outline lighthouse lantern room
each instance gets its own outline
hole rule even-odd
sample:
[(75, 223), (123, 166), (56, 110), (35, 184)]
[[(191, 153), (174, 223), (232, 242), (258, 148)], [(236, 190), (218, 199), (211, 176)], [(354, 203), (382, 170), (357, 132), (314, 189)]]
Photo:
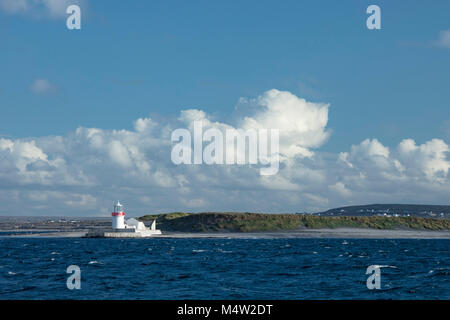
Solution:
[(125, 214), (123, 210), (123, 206), (121, 205), (119, 201), (117, 201), (117, 202), (114, 206), (114, 208), (112, 214), (112, 228), (115, 229), (125, 229), (125, 223), (124, 218)]

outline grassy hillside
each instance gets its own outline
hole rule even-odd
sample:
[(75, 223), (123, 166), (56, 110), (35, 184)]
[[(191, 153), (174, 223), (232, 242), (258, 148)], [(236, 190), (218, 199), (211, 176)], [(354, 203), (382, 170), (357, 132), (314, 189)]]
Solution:
[(450, 230), (450, 219), (439, 219), (416, 217), (395, 217), (373, 216), (340, 216), (336, 217), (312, 215), (294, 214), (268, 214), (246, 213), (198, 213), (194, 214), (177, 212), (173, 213), (156, 215), (147, 215), (140, 218), (143, 221), (147, 221), (157, 219), (158, 228), (164, 231), (197, 232), (210, 232), (214, 231), (229, 232), (247, 232), (266, 231), (289, 230), (300, 228), (329, 228), (350, 227), (383, 229), (411, 229), (434, 230)]

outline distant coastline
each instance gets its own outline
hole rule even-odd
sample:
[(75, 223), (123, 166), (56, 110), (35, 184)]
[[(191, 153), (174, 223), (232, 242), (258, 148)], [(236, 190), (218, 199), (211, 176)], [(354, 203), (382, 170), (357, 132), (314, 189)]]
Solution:
[[(294, 238), (409, 238), (450, 239), (450, 206), (402, 205), (393, 205), (373, 205), (345, 207), (332, 209), (324, 212), (311, 214), (307, 213), (284, 214), (220, 212), (190, 213), (178, 212), (163, 214), (151, 214), (137, 218), (148, 225), (156, 220), (157, 225), (164, 233), (157, 237), (168, 238)], [(0, 217), (0, 236), (27, 237), (82, 237), (88, 230), (99, 229), (110, 227), (111, 221), (110, 217), (87, 217), (83, 218), (65, 217)]]

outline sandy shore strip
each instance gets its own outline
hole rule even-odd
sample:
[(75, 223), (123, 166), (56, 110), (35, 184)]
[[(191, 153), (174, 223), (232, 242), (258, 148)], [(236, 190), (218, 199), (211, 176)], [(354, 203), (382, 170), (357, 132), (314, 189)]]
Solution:
[[(245, 239), (259, 239), (282, 238), (346, 238), (375, 239), (450, 239), (450, 230), (436, 231), (414, 230), (386, 230), (355, 228), (337, 228), (335, 229), (303, 229), (287, 231), (267, 232), (219, 232), (197, 233), (171, 232), (163, 232), (163, 235), (152, 236), (152, 238), (206, 238)], [(15, 235), (3, 236), (6, 237), (22, 237), (54, 238), (56, 237), (61, 238), (65, 237), (72, 238), (83, 237), (87, 232), (76, 231), (78, 232), (56, 232), (52, 233)]]
[(434, 231), (412, 230), (382, 230), (374, 229), (352, 228), (338, 228), (336, 229), (306, 229), (290, 231), (268, 232), (234, 233), (223, 233), (219, 232), (215, 233), (165, 233), (158, 237), (173, 238), (232, 238), (253, 239), (276, 238), (350, 238), (373, 239), (450, 239), (450, 231)]

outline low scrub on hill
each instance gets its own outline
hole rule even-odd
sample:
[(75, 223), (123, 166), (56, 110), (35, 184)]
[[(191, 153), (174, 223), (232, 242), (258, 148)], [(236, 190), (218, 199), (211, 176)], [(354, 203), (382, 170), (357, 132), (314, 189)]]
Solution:
[(176, 212), (172, 213), (155, 215), (147, 215), (140, 218), (141, 221), (157, 220), (158, 228), (164, 231), (197, 232), (212, 232), (216, 231), (227, 232), (248, 232), (265, 231), (292, 230), (302, 228), (314, 229), (351, 227), (358, 228), (389, 229), (410, 229), (433, 230), (450, 230), (450, 219), (439, 219), (415, 217), (394, 217), (372, 216), (348, 216), (328, 217), (315, 215), (301, 214), (270, 214), (248, 213), (218, 213), (214, 212), (202, 213), (190, 213)]

